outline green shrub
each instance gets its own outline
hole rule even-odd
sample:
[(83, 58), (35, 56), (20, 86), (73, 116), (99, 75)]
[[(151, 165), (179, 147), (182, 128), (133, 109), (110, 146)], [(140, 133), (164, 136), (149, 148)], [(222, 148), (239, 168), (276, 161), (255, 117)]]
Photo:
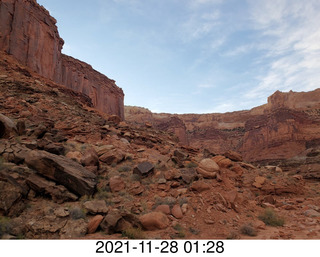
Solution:
[(240, 232), (245, 235), (251, 236), (253, 237), (257, 235), (257, 231), (256, 230), (252, 225), (253, 224), (245, 224), (247, 225), (243, 225), (240, 229)]
[(260, 214), (258, 218), (262, 221), (267, 225), (272, 226), (283, 226), (284, 224), (285, 223), (283, 218), (279, 216), (275, 212), (272, 208), (266, 208), (262, 214)]
[(183, 198), (179, 198), (178, 202), (181, 207), (182, 205), (188, 203), (188, 199), (185, 197), (181, 197)]
[(86, 215), (83, 209), (82, 209), (78, 207), (75, 207), (70, 210), (70, 215), (73, 220), (83, 219), (87, 216)]
[(175, 236), (179, 238), (183, 238), (185, 237), (185, 233), (183, 228), (180, 224), (176, 224), (176, 225), (172, 227), (178, 232), (174, 237), (175, 237)]
[(189, 228), (190, 233), (195, 234), (193, 235), (197, 235), (201, 232), (200, 231), (194, 228), (190, 227)]
[(129, 228), (127, 229), (122, 231), (122, 236), (125, 237), (129, 238), (130, 239), (145, 239), (145, 236), (143, 232), (140, 228)]
[(187, 163), (186, 168), (194, 168), (198, 167), (198, 164), (197, 164), (193, 162), (189, 162), (191, 163)]
[(129, 166), (123, 165), (125, 166), (122, 166), (118, 168), (118, 172), (128, 172), (132, 170), (133, 169)]
[(240, 239), (240, 238), (239, 234), (235, 231), (231, 231), (228, 235), (226, 239), (231, 240)]
[(10, 219), (9, 218), (0, 216), (0, 237), (1, 239), (4, 234), (10, 234), (10, 232), (12, 228), (10, 221)]

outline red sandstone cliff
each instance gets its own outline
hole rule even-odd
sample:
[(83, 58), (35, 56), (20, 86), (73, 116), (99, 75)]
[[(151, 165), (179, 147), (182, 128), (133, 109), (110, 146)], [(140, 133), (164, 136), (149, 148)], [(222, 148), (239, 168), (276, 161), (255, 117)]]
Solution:
[(36, 72), (41, 75), (74, 90), (88, 95), (92, 100), (94, 106), (99, 110), (105, 113), (117, 115), (123, 119), (124, 115), (123, 99), (124, 95), (122, 90), (116, 86), (115, 81), (108, 78), (95, 70), (89, 65), (73, 58), (62, 54), (61, 51), (64, 42), (59, 35), (55, 20), (44, 7), (40, 6), (35, 0), (0, 0), (0, 49), (12, 55), (21, 63), (29, 67)]
[[(192, 147), (206, 148), (216, 153), (222, 153), (230, 149), (240, 152), (246, 161), (256, 161), (279, 160), (291, 158), (298, 155), (309, 148), (316, 148), (320, 147), (320, 88), (311, 92), (293, 92), (283, 93), (278, 91), (268, 98), (268, 103), (247, 111), (242, 111), (220, 114), (186, 114), (182, 115), (160, 114), (154, 114), (145, 109), (140, 109), (136, 107), (125, 107), (125, 116), (128, 121), (141, 123), (148, 122), (157, 127), (164, 121), (170, 121), (170, 117), (181, 120), (174, 124), (180, 124), (178, 136), (183, 144), (189, 143)], [(170, 129), (170, 122), (167, 125), (164, 129)]]

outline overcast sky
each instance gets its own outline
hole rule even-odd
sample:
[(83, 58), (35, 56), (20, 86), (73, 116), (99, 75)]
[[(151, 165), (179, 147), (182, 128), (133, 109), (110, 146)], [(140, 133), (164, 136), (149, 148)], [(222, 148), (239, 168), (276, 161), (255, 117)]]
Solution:
[(123, 89), (125, 94), (125, 104), (145, 107), (155, 112), (184, 113), (201, 113), (224, 112), (247, 109), (266, 103), (267, 97), (277, 90), (284, 91), (308, 91), (320, 87), (320, 0), (89, 0), (37, 0), (56, 18), (60, 35), (65, 41), (63, 52), (90, 64), (96, 69), (116, 81), (117, 85)]

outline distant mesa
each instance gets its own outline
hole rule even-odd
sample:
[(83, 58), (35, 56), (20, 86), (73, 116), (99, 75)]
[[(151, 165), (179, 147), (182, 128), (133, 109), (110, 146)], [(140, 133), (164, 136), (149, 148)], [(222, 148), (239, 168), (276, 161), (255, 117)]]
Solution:
[(229, 150), (233, 150), (241, 153), (245, 161), (257, 162), (266, 161), (279, 161), (294, 157), (308, 149), (312, 144), (312, 147), (320, 147), (320, 88), (310, 92), (291, 92), (286, 93), (278, 91), (268, 98), (268, 103), (250, 110), (233, 112), (221, 114), (220, 113), (206, 114), (181, 114), (183, 115), (160, 113), (154, 113), (144, 108), (125, 106), (125, 116), (127, 121), (138, 123), (143, 125), (147, 122), (156, 128), (166, 131), (174, 133), (180, 141), (180, 143), (201, 149), (207, 149), (216, 154), (222, 154)]

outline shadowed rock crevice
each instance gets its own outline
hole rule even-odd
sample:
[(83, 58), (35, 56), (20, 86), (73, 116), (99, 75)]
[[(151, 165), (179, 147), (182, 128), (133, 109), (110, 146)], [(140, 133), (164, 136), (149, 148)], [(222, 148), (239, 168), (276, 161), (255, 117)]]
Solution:
[(5, 126), (4, 125), (2, 121), (0, 121), (0, 138), (3, 138), (6, 132)]

